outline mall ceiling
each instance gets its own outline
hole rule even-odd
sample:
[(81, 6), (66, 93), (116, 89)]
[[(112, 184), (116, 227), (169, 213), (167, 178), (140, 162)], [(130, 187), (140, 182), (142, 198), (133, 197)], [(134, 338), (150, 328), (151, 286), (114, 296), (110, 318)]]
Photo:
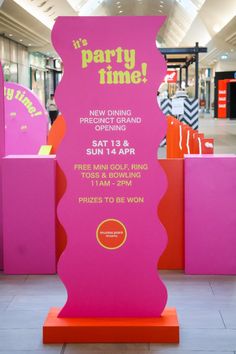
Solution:
[(77, 16), (92, 15), (97, 16), (110, 15), (115, 16), (136, 15), (163, 15), (167, 17), (166, 21), (157, 38), (159, 47), (175, 47), (179, 46), (184, 47), (194, 46), (195, 42), (199, 42), (199, 46), (208, 46), (208, 53), (200, 55), (201, 64), (203, 67), (212, 65), (221, 60), (236, 61), (236, 0), (118, 0), (0, 0), (0, 34), (1, 34), (29, 47), (33, 51), (39, 51), (51, 56), (56, 55), (51, 46), (50, 37), (50, 31), (53, 26), (55, 19), (59, 16)]

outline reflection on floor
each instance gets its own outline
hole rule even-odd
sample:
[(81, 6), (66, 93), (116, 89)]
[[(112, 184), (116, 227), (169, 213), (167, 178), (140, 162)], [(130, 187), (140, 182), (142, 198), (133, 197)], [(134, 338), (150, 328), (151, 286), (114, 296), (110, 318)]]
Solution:
[[(0, 272), (0, 354), (32, 354), (48, 353), (55, 354), (71, 354), (75, 353), (92, 354), (112, 353), (143, 354), (151, 353), (166, 354), (173, 354), (177, 353), (184, 354), (236, 354), (236, 277), (230, 276), (187, 276), (180, 272), (162, 272), (162, 277), (168, 289), (169, 295), (168, 306), (177, 307), (181, 330), (180, 345), (132, 344), (94, 344), (42, 345), (42, 325), (49, 308), (53, 306), (61, 306), (65, 303), (66, 295), (65, 289), (57, 276), (7, 276)], [(200, 130), (207, 135), (215, 138), (216, 146), (216, 153), (236, 153), (236, 121), (210, 119), (205, 117), (200, 120)]]
[(222, 119), (216, 119), (210, 118), (206, 116), (200, 118), (199, 131), (205, 134), (206, 137), (213, 137), (215, 140), (215, 154), (236, 154), (236, 120)]

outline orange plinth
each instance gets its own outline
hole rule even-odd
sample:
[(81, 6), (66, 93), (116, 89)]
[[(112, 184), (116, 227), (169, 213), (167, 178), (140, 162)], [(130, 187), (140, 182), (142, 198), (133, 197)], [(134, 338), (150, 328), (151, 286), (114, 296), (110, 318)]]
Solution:
[[(59, 115), (53, 124), (49, 132), (48, 139), (48, 145), (52, 145), (52, 149), (51, 153), (56, 154), (62, 140), (65, 134), (66, 126), (65, 120), (62, 115)], [(66, 234), (62, 226), (56, 217), (56, 256), (57, 262), (66, 246)], [(64, 175), (61, 169), (57, 163), (56, 174), (56, 202), (58, 206), (58, 204), (65, 191), (66, 187), (66, 180)]]
[(54, 154), (56, 153), (59, 146), (64, 137), (66, 128), (66, 124), (64, 119), (62, 115), (59, 115), (53, 124), (49, 132), (48, 139), (48, 145), (52, 145), (52, 153)]
[(179, 343), (179, 325), (175, 308), (166, 308), (160, 318), (76, 318), (57, 318), (60, 308), (52, 308), (49, 313), (43, 327), (43, 340), (44, 344), (51, 343), (130, 343), (134, 342), (139, 343)]
[(168, 188), (159, 205), (158, 211), (160, 219), (166, 229), (168, 236), (168, 241), (167, 246), (164, 251), (159, 260), (158, 267), (160, 269), (184, 269), (184, 180), (183, 182), (184, 174), (184, 159), (165, 159), (159, 161), (166, 174), (168, 182)]

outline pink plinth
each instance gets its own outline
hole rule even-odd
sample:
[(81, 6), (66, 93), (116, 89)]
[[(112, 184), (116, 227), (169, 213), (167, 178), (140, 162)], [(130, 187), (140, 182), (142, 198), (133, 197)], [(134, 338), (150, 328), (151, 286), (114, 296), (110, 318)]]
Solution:
[(50, 274), (56, 272), (55, 246), (55, 156), (19, 155), (10, 155), (3, 159), (3, 230), (4, 252), (4, 271), (8, 274)]
[(214, 156), (207, 155), (199, 157), (195, 156), (185, 158), (185, 272), (188, 274), (236, 274), (236, 156), (230, 155), (222, 155)]

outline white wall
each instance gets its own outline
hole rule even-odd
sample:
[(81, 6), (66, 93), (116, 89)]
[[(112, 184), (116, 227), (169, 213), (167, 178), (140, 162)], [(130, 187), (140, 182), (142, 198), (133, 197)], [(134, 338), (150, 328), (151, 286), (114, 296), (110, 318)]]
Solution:
[(224, 60), (225, 61), (220, 61), (217, 63), (216, 63), (215, 67), (215, 71), (217, 72), (232, 71), (236, 71), (236, 61), (232, 61)]

